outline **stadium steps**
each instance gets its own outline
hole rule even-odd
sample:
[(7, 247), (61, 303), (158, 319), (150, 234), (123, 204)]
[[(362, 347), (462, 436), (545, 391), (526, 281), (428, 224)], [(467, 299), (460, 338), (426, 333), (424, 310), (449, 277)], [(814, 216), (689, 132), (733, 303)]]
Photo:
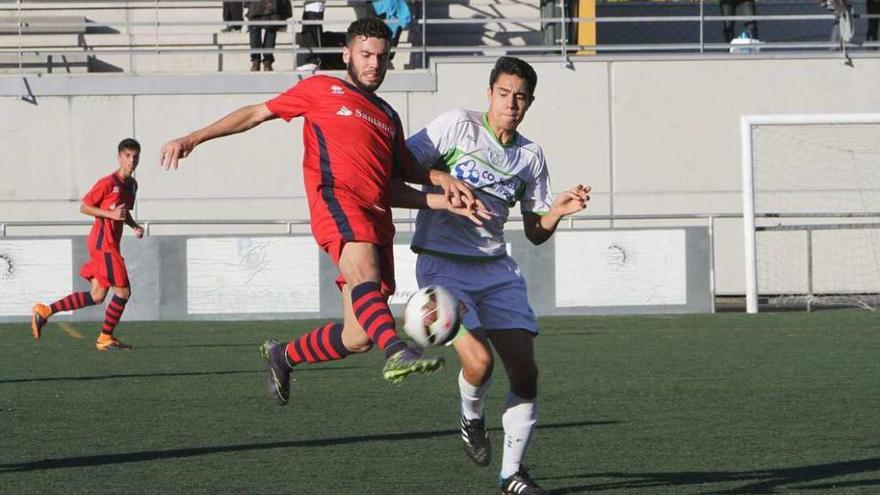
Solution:
[[(482, 24), (451, 24), (427, 25), (426, 39), (429, 46), (466, 46), (470, 45), (507, 46), (519, 46), (541, 44), (541, 24), (537, 22), (528, 23), (524, 22), (508, 23), (508, 22)], [(428, 2), (427, 7), (429, 19), (514, 18), (538, 18), (540, 14), (540, 1), (475, 1), (456, 3), (436, 2)]]
[[(0, 34), (0, 73), (19, 72), (19, 45), (25, 53), (22, 71), (27, 72), (87, 72), (198, 73), (223, 71), (244, 72), (250, 68), (248, 34), (244, 32), (219, 32), (223, 26), (219, 2), (169, 2), (156, 11), (152, 2), (127, 2), (127, 7), (115, 2), (46, 2), (22, 12), (21, 16), (42, 25), (54, 19), (65, 19), (64, 25), (75, 24), (74, 18), (82, 21), (71, 33), (49, 34), (32, 31), (22, 36)], [(485, 45), (496, 48), (479, 50), (470, 53), (502, 53), (506, 47), (541, 43), (540, 23), (518, 23), (480, 24), (428, 24), (425, 34), (429, 46), (450, 47)], [(538, 18), (540, 0), (455, 0), (457, 1), (427, 1), (428, 15), (433, 19), (465, 19), (481, 17), (514, 18)], [(350, 21), (356, 17), (354, 5), (361, 0), (329, 0), (325, 20), (325, 30), (343, 32)], [(294, 69), (292, 35), (288, 30), (278, 32), (275, 70), (285, 71)], [(402, 51), (394, 59), (395, 68), (421, 67), (421, 54)], [(404, 32), (399, 47), (421, 47), (422, 33), (417, 25)], [(8, 6), (0, 9), (0, 22), (18, 17), (18, 12)], [(295, 3), (295, 17), (301, 17), (301, 3)], [(436, 55), (455, 55), (463, 52), (447, 51)], [(216, 49), (216, 54), (193, 52)], [(175, 25), (182, 22), (201, 23), (187, 26)], [(143, 23), (125, 27), (124, 22)], [(233, 51), (220, 54), (221, 49)]]
[(16, 15), (11, 15), (5, 13), (0, 19), (0, 35), (9, 34), (13, 34), (17, 35), (20, 31), (23, 35), (46, 34), (82, 34), (86, 32), (87, 24), (87, 20), (84, 16), (68, 15), (26, 16), (20, 17)]
[(87, 73), (90, 65), (88, 55), (80, 51), (65, 53), (56, 53), (46, 54), (39, 51), (24, 52), (20, 57), (18, 53), (8, 53), (0, 52), (0, 74), (14, 74), (22, 72), (31, 73), (37, 72), (51, 74)]

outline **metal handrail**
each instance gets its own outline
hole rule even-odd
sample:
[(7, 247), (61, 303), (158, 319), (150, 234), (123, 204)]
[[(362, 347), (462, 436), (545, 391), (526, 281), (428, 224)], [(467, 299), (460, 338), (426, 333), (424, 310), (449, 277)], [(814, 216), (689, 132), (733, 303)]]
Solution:
[[(700, 15), (649, 17), (567, 17), (563, 4), (559, 3), (560, 17), (476, 17), (465, 19), (442, 19), (426, 18), (426, 0), (422, 0), (421, 17), (412, 21), (421, 28), (421, 46), (398, 46), (393, 51), (403, 53), (421, 53), (422, 68), (426, 68), (428, 55), (469, 53), (501, 50), (511, 53), (557, 53), (567, 58), (574, 51), (615, 53), (624, 52), (684, 52), (727, 51), (731, 46), (727, 43), (706, 43), (703, 34), (705, 22), (726, 21), (789, 21), (834, 20), (834, 14), (725, 16), (705, 15), (703, 8), (704, 0), (700, 1)], [(299, 46), (294, 39), (273, 49), (230, 48), (225, 46), (185, 47), (163, 47), (160, 41), (161, 27), (187, 27), (236, 25), (283, 26), (292, 31), (298, 26), (318, 25), (329, 26), (345, 25), (349, 21), (305, 21), (292, 17), (285, 21), (159, 21), (158, 10), (180, 8), (208, 8), (208, 0), (136, 0), (140, 5), (126, 7), (144, 10), (155, 10), (157, 14), (155, 21), (139, 21), (88, 23), (88, 28), (139, 27), (155, 27), (156, 38), (154, 44), (141, 47), (111, 48), (78, 45), (62, 48), (25, 47), (23, 41), (25, 27), (83, 27), (83, 22), (41, 22), (37, 19), (23, 22), (22, 13), (45, 11), (60, 12), (71, 8), (49, 6), (52, 2), (44, 0), (18, 0), (13, 7), (0, 6), (0, 12), (18, 12), (18, 18), (0, 19), (0, 27), (18, 26), (19, 47), (0, 48), (0, 53), (17, 53), (19, 57), (19, 70), (23, 71), (23, 56), (27, 53), (38, 53), (42, 55), (68, 55), (72, 52), (95, 56), (124, 53), (134, 55), (171, 54), (198, 54), (215, 55), (258, 52), (280, 54), (292, 52), (295, 58), (298, 53), (323, 54), (341, 53), (341, 48), (316, 48)], [(427, 29), (431, 26), (470, 25), (557, 25), (563, 28), (574, 23), (669, 23), (673, 22), (695, 22), (700, 24), (700, 37), (697, 43), (572, 44), (562, 35), (558, 43), (524, 46), (516, 45), (427, 46)], [(819, 50), (833, 48), (844, 49), (880, 47), (880, 41), (842, 44), (836, 41), (815, 41), (777, 42), (762, 42), (759, 50)], [(329, 6), (349, 6), (354, 2), (367, 2), (368, 0), (327, 1)], [(853, 14), (853, 19), (880, 18), (880, 15)], [(105, 6), (91, 6), (95, 9), (119, 8), (112, 1)], [(431, 0), (452, 3), (456, 0)], [(212, 1), (211, 8), (216, 9), (216, 2)]]
[[(566, 221), (561, 224), (570, 229), (575, 229), (577, 223), (592, 222), (652, 221), (681, 220), (739, 219), (743, 217), (742, 213), (716, 212), (696, 213), (648, 214), (583, 215), (566, 217)], [(293, 227), (310, 225), (310, 219), (175, 219), (171, 220), (138, 220), (147, 231), (150, 226), (194, 226), (201, 225), (234, 226), (238, 225), (253, 226), (269, 226), (274, 225), (285, 226), (289, 232), (293, 232)], [(772, 219), (839, 218), (880, 218), (880, 212), (807, 212), (785, 213), (756, 213), (755, 218)], [(90, 226), (94, 222), (86, 220), (74, 220), (72, 221), (12, 221), (0, 222), (0, 238), (7, 236), (8, 227), (71, 227)], [(401, 226), (415, 224), (415, 218), (394, 218), (394, 223)], [(522, 216), (511, 216), (507, 222), (514, 224), (523, 220)]]
[[(813, 20), (832, 20), (836, 18), (834, 14), (787, 14), (783, 15), (733, 15), (729, 16), (715, 15), (640, 16), (566, 17), (476, 17), (462, 19), (419, 19), (412, 21), (420, 25), (474, 25), (497, 24), (551, 24), (592, 23), (626, 23), (630, 22), (655, 23), (712, 21), (734, 20), (739, 21), (790, 21)], [(298, 25), (347, 26), (351, 21), (333, 20), (325, 20), (321, 21), (295, 19), (284, 21), (135, 21), (98, 23), (89, 21), (85, 26), (96, 27), (181, 26), (207, 26), (246, 25), (286, 27), (291, 24)], [(0, 19), (0, 26), (39, 27), (81, 27), (85, 24), (81, 22), (43, 22), (30, 20), (26, 22), (19, 19)], [(852, 19), (867, 19), (880, 18), (880, 14), (854, 14)]]

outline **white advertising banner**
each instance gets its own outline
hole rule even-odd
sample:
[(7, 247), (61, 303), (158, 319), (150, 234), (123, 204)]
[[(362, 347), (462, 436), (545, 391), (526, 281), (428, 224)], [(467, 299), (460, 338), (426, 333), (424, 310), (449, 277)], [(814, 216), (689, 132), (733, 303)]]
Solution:
[(0, 240), (0, 316), (30, 315), (32, 305), (37, 302), (50, 303), (72, 292), (72, 247), (70, 239), (48, 239), (44, 240)]
[(316, 312), (320, 310), (319, 265), (319, 251), (311, 237), (297, 237), (207, 238), (187, 239), (187, 305), (189, 314), (277, 313), (298, 312)]
[(394, 244), (394, 263), (395, 271), (396, 291), (389, 299), (389, 304), (404, 304), (418, 289), (418, 284), (416, 278), (416, 266), (417, 254), (413, 252), (408, 244)]
[(681, 305), (687, 303), (686, 248), (686, 233), (684, 229), (667, 230), (641, 230), (556, 232), (555, 249), (556, 307), (568, 307), (641, 306), (648, 305)]

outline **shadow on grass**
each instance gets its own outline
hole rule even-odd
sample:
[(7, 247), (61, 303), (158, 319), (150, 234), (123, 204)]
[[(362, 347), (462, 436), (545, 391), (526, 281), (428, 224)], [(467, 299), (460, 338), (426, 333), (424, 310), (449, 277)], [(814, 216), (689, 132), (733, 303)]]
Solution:
[[(397, 433), (358, 436), (244, 444), (209, 447), (202, 447), (147, 451), (48, 459), (20, 463), (0, 464), (0, 473), (24, 472), (42, 470), (86, 467), (166, 460), (224, 453), (256, 451), (305, 447), (324, 447), (369, 442), (406, 441), (460, 435), (459, 429)], [(589, 421), (587, 422), (573, 422), (539, 425), (537, 429), (576, 428), (619, 424), (615, 421)]]
[[(583, 474), (565, 478), (619, 479), (620, 481), (608, 481), (554, 489), (549, 492), (556, 495), (605, 491), (628, 491), (639, 493), (648, 489), (665, 489), (670, 492), (677, 493), (689, 486), (702, 489), (691, 493), (712, 494), (754, 494), (777, 493), (777, 489), (804, 491), (809, 490), (830, 490), (846, 487), (859, 487), (880, 486), (880, 479), (831, 482), (832, 479), (857, 474), (874, 472), (880, 470), (880, 458), (846, 461), (797, 467), (761, 470), (739, 471), (649, 473), (632, 473), (614, 472)], [(721, 487), (713, 489), (708, 486), (714, 483), (735, 484), (741, 485), (734, 488)]]
[[(258, 370), (229, 370), (213, 371), (191, 372), (182, 372), (127, 374), (114, 374), (95, 376), (75, 376), (31, 378), (0, 380), (0, 384), (8, 384), (42, 382), (84, 381), (105, 380), (137, 378), (193, 377), (194, 376), (213, 376), (247, 374), (266, 374), (265, 367)], [(329, 366), (323, 367), (314, 366), (296, 370), (296, 374), (312, 372), (337, 371), (356, 369), (363, 368), (356, 366)]]
[(207, 344), (203, 343), (181, 344), (169, 344), (163, 345), (143, 344), (137, 346), (137, 350), (150, 349), (166, 349), (189, 348), (241, 348), (253, 350), (255, 355), (260, 346), (261, 342), (238, 343), (234, 344)]

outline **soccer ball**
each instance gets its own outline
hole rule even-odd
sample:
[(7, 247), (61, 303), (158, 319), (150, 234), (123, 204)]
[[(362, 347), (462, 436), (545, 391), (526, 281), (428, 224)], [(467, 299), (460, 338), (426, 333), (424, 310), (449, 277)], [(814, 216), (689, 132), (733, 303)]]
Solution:
[(454, 337), (459, 326), (460, 320), (457, 302), (450, 292), (442, 287), (434, 285), (421, 288), (408, 299), (404, 313), (404, 329), (408, 336), (419, 345), (423, 347), (444, 345)]

